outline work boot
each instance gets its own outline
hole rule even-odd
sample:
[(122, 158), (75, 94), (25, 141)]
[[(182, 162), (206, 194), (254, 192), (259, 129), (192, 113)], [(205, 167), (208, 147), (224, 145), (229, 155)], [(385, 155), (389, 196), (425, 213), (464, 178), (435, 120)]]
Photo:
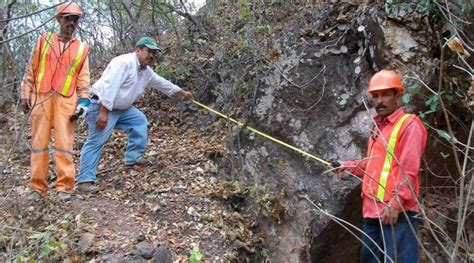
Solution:
[(34, 202), (38, 201), (41, 197), (41, 195), (36, 191), (32, 191), (27, 197), (26, 199), (29, 201)]
[(154, 157), (149, 157), (145, 158), (142, 158), (138, 159), (135, 163), (131, 164), (125, 164), (126, 169), (127, 168), (131, 168), (135, 166), (146, 166), (151, 164), (155, 162), (156, 160), (156, 158)]
[(94, 183), (90, 182), (85, 182), (87, 183), (82, 183), (77, 185), (76, 190), (80, 192), (87, 193), (95, 193), (99, 191), (99, 187), (95, 186)]
[(71, 197), (71, 193), (61, 191), (60, 193), (59, 191), (57, 195), (60, 200), (65, 201), (69, 201)]

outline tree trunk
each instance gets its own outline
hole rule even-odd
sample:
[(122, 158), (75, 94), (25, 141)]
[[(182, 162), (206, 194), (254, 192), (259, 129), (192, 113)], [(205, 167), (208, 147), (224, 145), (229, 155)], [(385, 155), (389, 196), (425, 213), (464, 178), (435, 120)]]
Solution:
[[(14, 76), (15, 65), (11, 51), (9, 43), (5, 43), (0, 46), (0, 59), (2, 62), (0, 66), (0, 78), (2, 81), (0, 82), (1, 86), (0, 91), (0, 110), (3, 112), (8, 112), (11, 106), (13, 101), (13, 97), (12, 95), (16, 93), (15, 77)], [(11, 9), (16, 1), (12, 1), (8, 4), (6, 12), (4, 8), (0, 6), (0, 20), (8, 19), (11, 18)], [(0, 28), (3, 28), (2, 32), (0, 36), (0, 41), (9, 37), (7, 36), (8, 30), (8, 20), (4, 22), (0, 22)], [(6, 121), (6, 116), (1, 114), (0, 119), (0, 125)]]

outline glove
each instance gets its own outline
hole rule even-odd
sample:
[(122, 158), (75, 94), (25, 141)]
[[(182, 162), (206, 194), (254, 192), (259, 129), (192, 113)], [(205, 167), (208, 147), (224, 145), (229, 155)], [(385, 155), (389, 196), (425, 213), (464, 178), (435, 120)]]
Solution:
[(331, 164), (332, 168), (336, 168), (341, 167), (341, 163), (336, 159), (331, 159), (330, 166)]
[(331, 159), (330, 164), (330, 166), (334, 169), (333, 171), (335, 175), (340, 179), (338, 180), (344, 179), (344, 173), (345, 169), (340, 162), (336, 159)]
[(90, 103), (90, 100), (86, 98), (80, 98), (78, 101), (75, 114), (78, 117), (82, 117), (86, 116), (87, 112), (88, 112), (88, 107)]

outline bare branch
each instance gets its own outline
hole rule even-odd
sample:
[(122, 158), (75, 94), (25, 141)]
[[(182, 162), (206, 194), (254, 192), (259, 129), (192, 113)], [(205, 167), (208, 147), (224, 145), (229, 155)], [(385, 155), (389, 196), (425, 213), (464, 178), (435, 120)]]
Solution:
[[(43, 12), (56, 7), (66, 2), (62, 2), (45, 8), (31, 13), (15, 17), (5, 19), (1, 20), (0, 19), (0, 23), (5, 22), (7, 22), (19, 19), (26, 18), (33, 15)], [(17, 1), (13, 1), (14, 4)]]

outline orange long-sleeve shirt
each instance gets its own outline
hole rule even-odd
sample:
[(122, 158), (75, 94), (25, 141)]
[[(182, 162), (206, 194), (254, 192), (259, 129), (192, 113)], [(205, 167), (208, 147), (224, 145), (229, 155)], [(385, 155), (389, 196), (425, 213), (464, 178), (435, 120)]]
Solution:
[[(32, 93), (35, 89), (36, 70), (39, 66), (40, 48), (40, 40), (38, 40), (32, 50), (29, 62), (22, 82), (20, 98), (23, 99), (29, 99)], [(79, 97), (84, 98), (89, 98), (90, 90), (90, 81), (89, 60), (87, 56), (78, 77), (76, 90)], [(65, 43), (59, 40), (60, 45), (60, 49), (63, 51), (67, 49), (70, 44), (74, 41), (79, 41), (78, 39), (74, 38)]]

